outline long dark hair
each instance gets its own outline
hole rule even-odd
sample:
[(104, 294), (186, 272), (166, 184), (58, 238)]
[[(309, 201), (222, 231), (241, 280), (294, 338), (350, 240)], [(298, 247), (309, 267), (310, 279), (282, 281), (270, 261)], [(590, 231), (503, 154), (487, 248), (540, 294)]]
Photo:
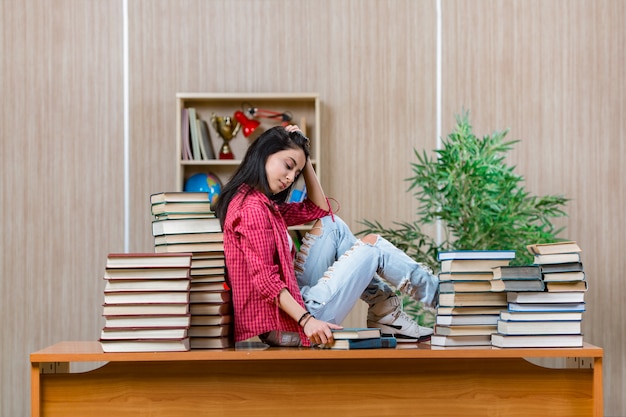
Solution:
[(278, 152), (289, 149), (302, 149), (305, 155), (305, 159), (308, 160), (310, 153), (309, 139), (300, 132), (288, 132), (283, 126), (276, 126), (265, 131), (249, 146), (242, 162), (224, 187), (218, 198), (215, 208), (216, 214), (220, 219), (223, 226), (230, 202), (239, 191), (241, 185), (246, 184), (252, 188), (261, 192), (276, 203), (284, 202), (296, 180), (286, 189), (277, 194), (271, 192), (267, 179), (265, 168), (268, 157)]

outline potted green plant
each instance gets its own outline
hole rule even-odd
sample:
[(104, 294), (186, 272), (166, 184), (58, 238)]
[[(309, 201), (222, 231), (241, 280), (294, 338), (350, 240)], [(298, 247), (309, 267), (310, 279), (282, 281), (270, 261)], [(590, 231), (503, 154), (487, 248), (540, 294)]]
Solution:
[[(553, 218), (566, 216), (564, 209), (567, 199), (558, 195), (534, 196), (524, 189), (522, 176), (515, 174), (513, 166), (508, 165), (505, 160), (506, 154), (518, 140), (505, 141), (508, 130), (494, 132), (490, 135), (479, 138), (473, 134), (468, 112), (464, 111), (461, 115), (457, 115), (455, 130), (442, 140), (442, 148), (435, 150), (432, 158), (425, 152), (414, 151), (418, 162), (412, 164), (413, 176), (407, 179), (410, 183), (409, 191), (413, 191), (418, 203), (417, 219), (412, 222), (394, 222), (392, 228), (383, 227), (380, 222), (367, 220), (360, 222), (367, 228), (358, 234), (376, 233), (382, 236), (418, 261), (438, 271), (437, 253), (442, 250), (463, 250), (516, 249), (516, 259), (512, 264), (532, 264), (532, 258), (525, 245), (540, 242), (555, 242), (562, 229), (556, 229), (552, 222)], [(420, 304), (405, 298), (405, 310), (426, 326), (434, 322), (434, 314), (424, 309)], [(441, 241), (422, 231), (422, 226), (440, 222), (443, 233)]]

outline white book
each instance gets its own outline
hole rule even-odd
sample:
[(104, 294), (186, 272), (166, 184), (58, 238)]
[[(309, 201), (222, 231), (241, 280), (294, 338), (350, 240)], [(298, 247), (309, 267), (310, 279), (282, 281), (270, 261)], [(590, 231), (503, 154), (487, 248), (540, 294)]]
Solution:
[(431, 346), (444, 346), (448, 347), (453, 346), (487, 346), (491, 345), (491, 335), (480, 335), (458, 336), (432, 335), (430, 342)]
[(582, 312), (525, 312), (505, 311), (500, 312), (500, 319), (508, 321), (530, 321), (534, 322), (541, 321), (571, 321), (582, 320)]
[(539, 347), (567, 348), (574, 347), (583, 347), (583, 335), (577, 335), (511, 335), (493, 334), (491, 337), (492, 346), (503, 348), (516, 348)]
[(507, 321), (499, 320), (497, 326), (498, 333), (509, 335), (531, 335), (570, 334), (581, 334), (582, 330), (581, 321), (539, 321), (535, 322), (525, 321)]
[(444, 326), (459, 325), (496, 325), (500, 315), (480, 314), (482, 315), (436, 315), (436, 324)]
[(169, 234), (198, 233), (222, 232), (219, 218), (188, 218), (186, 219), (176, 219), (154, 220), (152, 223), (153, 236)]
[(580, 291), (576, 292), (507, 292), (507, 302), (524, 303), (579, 303), (584, 302), (585, 293)]

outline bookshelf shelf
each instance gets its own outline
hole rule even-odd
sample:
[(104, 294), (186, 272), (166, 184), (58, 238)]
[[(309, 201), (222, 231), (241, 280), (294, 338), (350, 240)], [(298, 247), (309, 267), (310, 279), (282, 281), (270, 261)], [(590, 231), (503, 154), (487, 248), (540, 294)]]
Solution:
[[(233, 116), (235, 111), (239, 110), (243, 111), (250, 106), (262, 109), (280, 112), (290, 112), (293, 118), (292, 123), (298, 124), (311, 141), (311, 159), (318, 176), (321, 174), (319, 124), (320, 126), (320, 108), (319, 95), (315, 93), (215, 93), (181, 92), (176, 95), (177, 122), (176, 151), (177, 176), (176, 181), (177, 191), (182, 191), (186, 180), (191, 176), (197, 173), (211, 173), (217, 175), (223, 184), (227, 182), (241, 162), (248, 146), (258, 133), (254, 133), (250, 138), (246, 138), (240, 130), (230, 142), (230, 146), (235, 157), (233, 160), (207, 159), (195, 160), (183, 159), (183, 121), (182, 110), (191, 108), (195, 110), (197, 117), (207, 123), (212, 147), (217, 154), (223, 142), (216, 132), (210, 122), (212, 114), (219, 116)], [(273, 120), (261, 118), (260, 132), (279, 123)]]

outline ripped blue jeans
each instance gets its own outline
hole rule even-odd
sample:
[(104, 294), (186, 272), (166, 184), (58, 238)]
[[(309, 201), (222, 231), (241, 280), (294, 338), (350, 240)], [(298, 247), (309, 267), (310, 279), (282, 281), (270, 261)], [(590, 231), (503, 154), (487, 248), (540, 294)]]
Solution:
[(328, 216), (321, 219), (321, 234), (306, 233), (295, 261), (295, 272), (302, 295), (308, 311), (320, 320), (340, 324), (349, 313), (359, 298), (371, 306), (388, 298), (394, 291), (387, 283), (427, 305), (434, 305), (439, 280), (433, 274), (386, 240), (379, 236), (373, 245), (356, 238), (342, 219), (335, 215), (334, 219)]

